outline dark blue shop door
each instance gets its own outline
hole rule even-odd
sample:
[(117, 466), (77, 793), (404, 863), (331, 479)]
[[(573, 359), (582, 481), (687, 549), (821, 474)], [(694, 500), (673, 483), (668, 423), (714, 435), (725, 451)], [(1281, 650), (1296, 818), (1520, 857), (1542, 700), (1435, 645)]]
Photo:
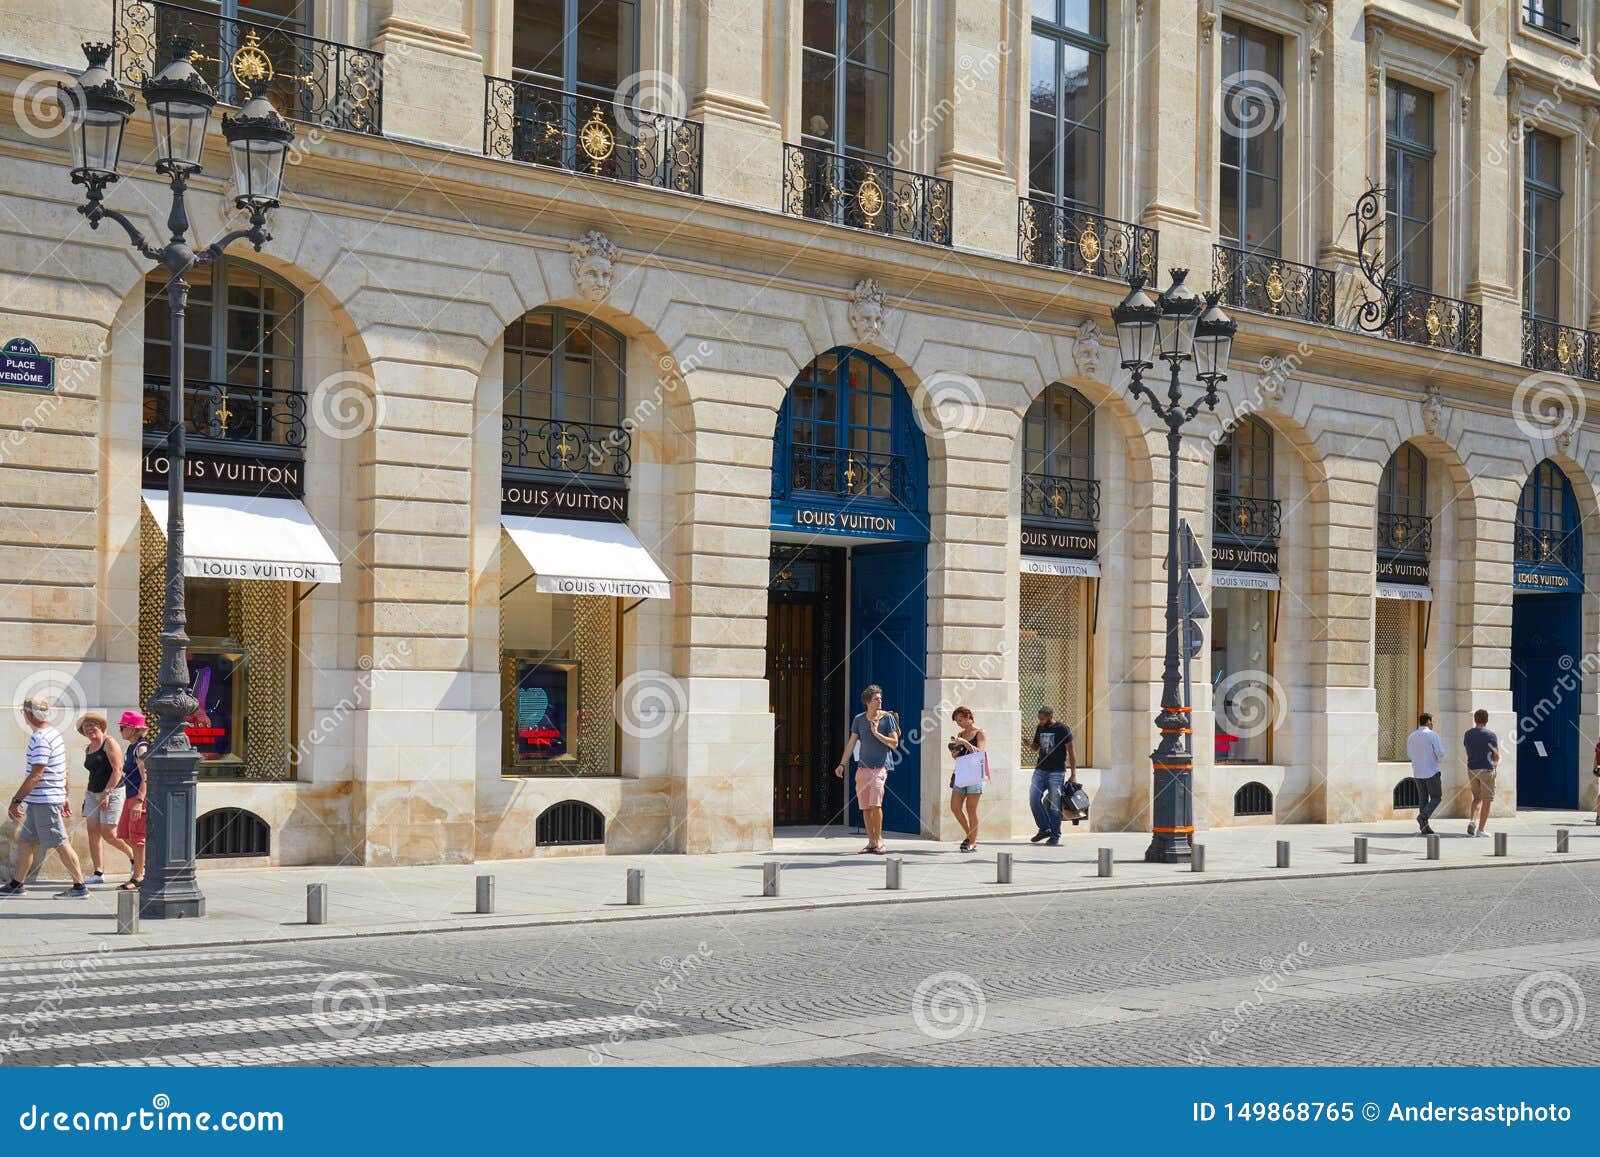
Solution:
[(1503, 748), (1516, 742), (1516, 803), (1519, 808), (1577, 808), (1580, 778), (1579, 703), (1581, 680), (1580, 664), (1581, 596), (1574, 594), (1514, 595), (1511, 676), (1513, 708), (1520, 725), (1517, 735), (1500, 737)]
[[(926, 675), (926, 547), (920, 544), (856, 547), (851, 553), (850, 698), (852, 716), (860, 710), (859, 693), (874, 682), (883, 688), (885, 709), (896, 713), (904, 735), (920, 727)], [(920, 834), (920, 756), (916, 742), (905, 739), (890, 767), (884, 813), (885, 830)], [(852, 796), (851, 822), (862, 822)]]

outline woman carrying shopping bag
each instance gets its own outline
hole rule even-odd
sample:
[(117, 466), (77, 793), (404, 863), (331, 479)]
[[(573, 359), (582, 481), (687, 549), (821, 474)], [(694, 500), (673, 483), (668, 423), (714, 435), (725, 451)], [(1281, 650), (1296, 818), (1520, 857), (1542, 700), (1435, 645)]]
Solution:
[(951, 810), (965, 833), (959, 848), (961, 852), (972, 852), (977, 848), (979, 825), (978, 814), (979, 800), (989, 775), (985, 733), (976, 727), (972, 712), (964, 706), (958, 706), (952, 714), (952, 720), (959, 729), (949, 742), (948, 749), (956, 761), (951, 780)]

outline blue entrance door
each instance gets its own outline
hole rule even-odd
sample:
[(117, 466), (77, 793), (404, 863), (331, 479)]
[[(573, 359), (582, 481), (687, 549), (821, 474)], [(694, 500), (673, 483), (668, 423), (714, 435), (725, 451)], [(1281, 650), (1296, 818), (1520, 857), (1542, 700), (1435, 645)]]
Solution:
[[(852, 717), (859, 709), (859, 694), (870, 683), (883, 687), (884, 708), (898, 715), (903, 737), (919, 728), (923, 705), (926, 669), (926, 546), (919, 544), (855, 547), (850, 560), (850, 700)], [(917, 742), (905, 737), (890, 769), (884, 811), (885, 830), (920, 834), (920, 757)], [(851, 820), (859, 825), (860, 815), (851, 798)]]
[(1579, 594), (1533, 594), (1514, 596), (1511, 678), (1514, 711), (1519, 723), (1518, 735), (1501, 737), (1502, 746), (1516, 742), (1516, 801), (1518, 808), (1575, 808), (1578, 804), (1580, 751), (1578, 705), (1582, 673), (1578, 662), (1581, 625)]

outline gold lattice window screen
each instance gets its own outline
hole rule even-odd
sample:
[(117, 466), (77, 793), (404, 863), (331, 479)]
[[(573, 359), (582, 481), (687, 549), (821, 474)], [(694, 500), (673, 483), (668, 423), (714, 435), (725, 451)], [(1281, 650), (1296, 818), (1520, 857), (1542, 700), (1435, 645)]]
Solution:
[(1417, 615), (1414, 603), (1400, 600), (1377, 599), (1374, 636), (1374, 674), (1378, 720), (1378, 757), (1380, 761), (1402, 761), (1406, 759), (1406, 738), (1414, 727), (1419, 708)]
[(1076, 757), (1081, 766), (1089, 763), (1087, 710), (1089, 691), (1088, 636), (1088, 579), (1025, 574), (1021, 576), (1018, 659), (1021, 736), (1020, 766), (1032, 767), (1037, 756), (1025, 746), (1034, 733), (1040, 706), (1052, 706), (1058, 720), (1067, 724), (1074, 732)]
[[(138, 660), (139, 680), (139, 705), (146, 704), (156, 691), (159, 675), (160, 645), (159, 638), (163, 608), (165, 539), (149, 511), (141, 502)], [(156, 721), (151, 718), (150, 723), (153, 729)]]

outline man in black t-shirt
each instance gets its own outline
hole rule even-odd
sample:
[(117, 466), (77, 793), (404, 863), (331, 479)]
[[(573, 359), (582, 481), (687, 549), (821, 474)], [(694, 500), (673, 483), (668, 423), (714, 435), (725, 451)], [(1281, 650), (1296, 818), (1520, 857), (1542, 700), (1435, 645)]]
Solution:
[(1042, 707), (1038, 713), (1038, 722), (1033, 737), (1028, 744), (1029, 749), (1038, 753), (1030, 788), (1030, 804), (1038, 830), (1030, 842), (1037, 843), (1044, 841), (1050, 846), (1059, 846), (1061, 822), (1060, 802), (1068, 779), (1068, 766), (1075, 781), (1076, 759), (1072, 731), (1066, 724), (1055, 720), (1052, 707)]

